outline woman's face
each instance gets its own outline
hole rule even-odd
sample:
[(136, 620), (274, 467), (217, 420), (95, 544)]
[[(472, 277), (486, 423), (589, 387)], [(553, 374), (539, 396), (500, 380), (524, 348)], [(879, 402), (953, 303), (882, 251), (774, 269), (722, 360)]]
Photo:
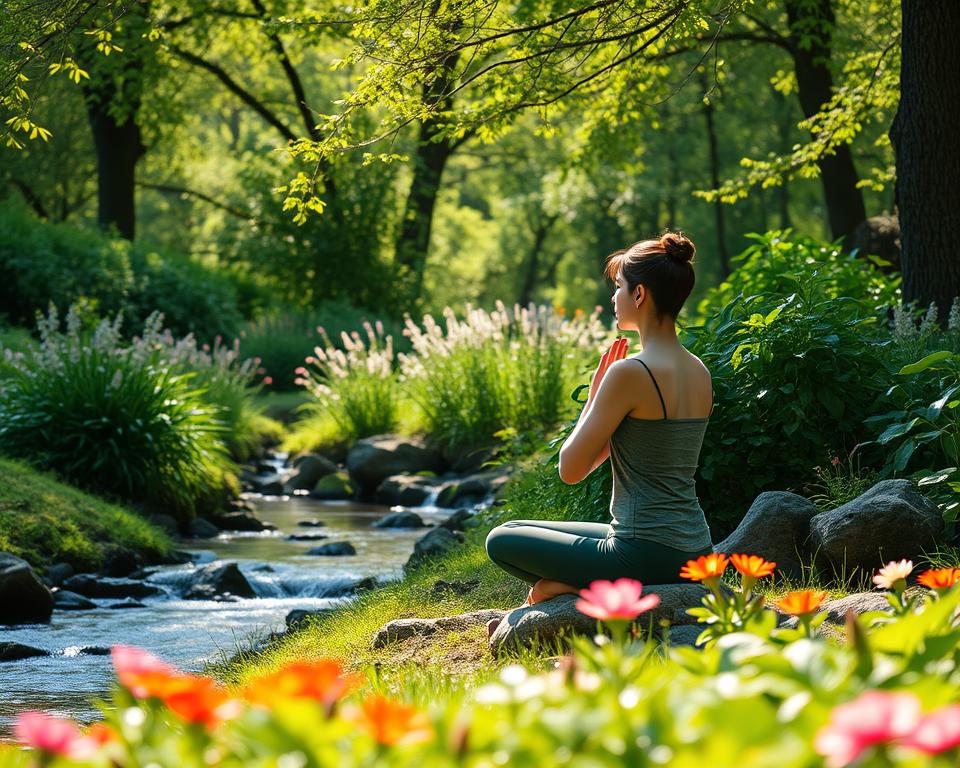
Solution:
[[(618, 328), (622, 330), (632, 330), (636, 324), (636, 317), (638, 313), (635, 299), (628, 290), (627, 284), (620, 271), (618, 272), (614, 283), (614, 292), (611, 299), (614, 310)], [(644, 289), (638, 285), (634, 290), (634, 294)]]

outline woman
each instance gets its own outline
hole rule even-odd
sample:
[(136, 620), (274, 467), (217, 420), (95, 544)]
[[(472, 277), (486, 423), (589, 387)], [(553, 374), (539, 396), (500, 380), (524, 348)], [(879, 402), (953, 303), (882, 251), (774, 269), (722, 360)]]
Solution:
[[(575, 593), (595, 579), (634, 578), (646, 584), (680, 582), (679, 571), (687, 561), (713, 551), (710, 532), (695, 492), (694, 474), (712, 406), (712, 378), (705, 365), (678, 342), (675, 321), (694, 284), (694, 244), (681, 233), (667, 232), (657, 240), (645, 240), (607, 256), (605, 274), (616, 284), (612, 300), (619, 330), (638, 332), (642, 353), (627, 358), (627, 339), (619, 337), (602, 356), (591, 382), (588, 399), (575, 427), (560, 450), (559, 475), (568, 484), (578, 483), (609, 458), (613, 477), (610, 523), (511, 520), (491, 530), (486, 540), (487, 555), (503, 569), (532, 585), (526, 602), (531, 605), (564, 593)], [(492, 634), (496, 620), (487, 627)]]

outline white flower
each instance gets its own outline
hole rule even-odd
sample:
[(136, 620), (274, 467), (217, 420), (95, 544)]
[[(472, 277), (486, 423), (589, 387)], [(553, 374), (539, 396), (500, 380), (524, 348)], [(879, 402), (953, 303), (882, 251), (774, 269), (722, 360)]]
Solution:
[(879, 587), (885, 589), (892, 589), (896, 582), (909, 576), (913, 569), (913, 564), (911, 560), (903, 559), (899, 561), (889, 561), (873, 578), (873, 582)]

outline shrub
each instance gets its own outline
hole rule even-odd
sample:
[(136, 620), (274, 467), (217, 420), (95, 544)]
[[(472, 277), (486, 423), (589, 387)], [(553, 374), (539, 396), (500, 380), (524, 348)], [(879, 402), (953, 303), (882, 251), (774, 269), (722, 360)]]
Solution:
[(142, 323), (155, 310), (163, 311), (174, 333), (182, 335), (192, 331), (202, 339), (211, 339), (216, 333), (236, 333), (242, 320), (237, 297), (240, 293), (251, 311), (259, 300), (251, 298), (253, 290), (246, 279), (229, 270), (209, 268), (182, 254), (156, 251), (144, 245), (66, 224), (54, 224), (38, 220), (20, 205), (0, 206), (0, 305), (12, 324), (33, 326), (36, 314), (52, 303), (62, 309), (84, 298), (103, 315), (113, 315), (122, 310), (130, 324)]
[[(225, 430), (221, 409), (205, 402), (195, 382), (196, 372), (181, 372), (164, 357), (162, 348), (140, 339), (125, 345), (120, 336), (121, 317), (100, 321), (93, 333), (82, 332), (79, 314), (72, 309), (66, 316), (66, 331), (61, 334), (58, 314), (54, 308), (39, 322), (40, 348), (26, 355), (6, 354), (13, 373), (0, 384), (0, 451), (27, 460), (38, 467), (53, 469), (78, 486), (188, 516), (218, 500), (234, 469), (223, 444)], [(155, 316), (148, 323), (143, 337), (152, 339), (157, 321)]]
[[(802, 276), (796, 291), (785, 298), (773, 295), (739, 296), (702, 326), (688, 329), (687, 347), (701, 358), (713, 375), (714, 411), (704, 439), (699, 472), (698, 495), (710, 522), (721, 532), (737, 525), (756, 495), (765, 490), (799, 490), (813, 468), (832, 455), (849, 453), (855, 444), (869, 437), (862, 424), (887, 384), (884, 365), (872, 334), (879, 320), (852, 297), (827, 298), (816, 270)], [(837, 442), (848, 441), (847, 450)]]
[(398, 355), (406, 387), (423, 412), (426, 431), (444, 448), (451, 451), (494, 442), (497, 431), (510, 428), (519, 431), (547, 429), (567, 414), (567, 393), (579, 382), (584, 367), (607, 332), (598, 319), (599, 311), (568, 320), (547, 306), (514, 307), (511, 313), (499, 300), (493, 313), (466, 305), (464, 320), (458, 319), (451, 307), (444, 308), (445, 329), (429, 315), (424, 316), (422, 329), (407, 316), (404, 334), (410, 337), (414, 353)]

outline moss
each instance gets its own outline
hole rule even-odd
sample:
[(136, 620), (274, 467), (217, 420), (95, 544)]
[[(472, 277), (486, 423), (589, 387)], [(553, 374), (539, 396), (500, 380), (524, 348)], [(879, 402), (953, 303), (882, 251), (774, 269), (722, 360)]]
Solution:
[(83, 571), (97, 570), (102, 564), (104, 553), (108, 548), (121, 547), (140, 554), (146, 561), (154, 561), (170, 552), (172, 543), (166, 534), (130, 510), (107, 502), (57, 481), (51, 473), (40, 473), (21, 462), (0, 458), (0, 474), (3, 478), (0, 488), (0, 551), (9, 552), (28, 561), (34, 568), (41, 569), (53, 562), (69, 562), (75, 569)]

